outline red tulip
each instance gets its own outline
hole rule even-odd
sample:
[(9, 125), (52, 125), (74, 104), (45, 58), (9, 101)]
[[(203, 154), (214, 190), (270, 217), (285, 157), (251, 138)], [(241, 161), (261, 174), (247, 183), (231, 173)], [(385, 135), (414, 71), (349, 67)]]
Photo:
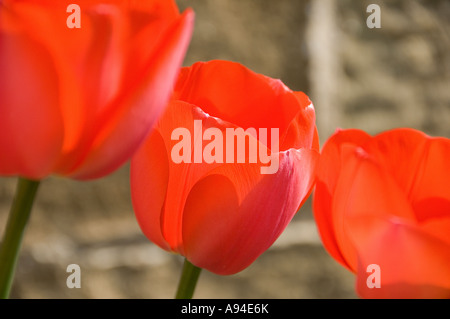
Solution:
[[(0, 175), (18, 175), (33, 179), (40, 179), (50, 174), (57, 174), (78, 179), (88, 179), (100, 177), (109, 173), (128, 160), (143, 141), (166, 106), (189, 42), (193, 26), (193, 12), (189, 9), (181, 16), (173, 0), (122, 1), (78, 0), (79, 11), (69, 6), (73, 1), (57, 0), (2, 0), (0, 4), (0, 71)], [(74, 20), (79, 22), (79, 28), (73, 25)]]
[[(319, 150), (313, 105), (305, 94), (291, 91), (281, 82), (253, 72), (239, 64), (225, 61), (197, 62), (182, 70), (175, 88), (173, 100), (153, 132), (133, 158), (131, 165), (131, 187), (133, 203), (139, 225), (147, 237), (162, 248), (183, 255), (194, 265), (222, 275), (233, 274), (246, 268), (276, 240), (309, 194), (313, 185), (315, 168)], [(243, 147), (236, 144), (228, 149), (232, 140), (226, 133), (245, 129), (247, 142)], [(271, 165), (260, 156), (262, 151), (271, 156)], [(279, 133), (279, 139), (272, 134), (277, 128)], [(186, 146), (181, 153), (180, 142)]]
[[(450, 297), (450, 151), (450, 140), (445, 138), (433, 138), (412, 129), (396, 129), (372, 137), (359, 130), (337, 131), (324, 145), (319, 163), (317, 182), (313, 203), (316, 221), (324, 244), (329, 253), (339, 262), (357, 275), (357, 292), (363, 298), (431, 298)], [(374, 286), (377, 279), (379, 287)]]

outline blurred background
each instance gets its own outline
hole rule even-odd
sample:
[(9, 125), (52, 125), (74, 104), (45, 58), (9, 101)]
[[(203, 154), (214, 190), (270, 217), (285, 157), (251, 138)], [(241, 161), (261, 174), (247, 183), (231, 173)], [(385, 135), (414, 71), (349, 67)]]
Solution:
[[(307, 93), (315, 105), (321, 144), (338, 128), (360, 128), (372, 134), (395, 127), (412, 127), (433, 135), (450, 137), (450, 0), (391, 0), (387, 1), (325, 0), (177, 0), (181, 10), (191, 6), (197, 14), (193, 38), (184, 65), (190, 65), (198, 60), (224, 59), (240, 62), (255, 71), (281, 80), (292, 89)], [(128, 175), (130, 166), (126, 165), (115, 173), (103, 179), (83, 183), (56, 177), (49, 178), (41, 184), (22, 248), (11, 298), (174, 298), (183, 260), (152, 245), (142, 234), (134, 218), (130, 197)], [(354, 289), (354, 276), (331, 258), (321, 244), (311, 212), (311, 200), (308, 200), (277, 242), (247, 269), (236, 275), (220, 277), (203, 270), (194, 297), (199, 298), (357, 298)], [(0, 232), (4, 227), (14, 192), (16, 179), (0, 178)], [(370, 29), (366, 26), (367, 6), (373, 2), (381, 7), (381, 29)], [(81, 289), (70, 289), (66, 287), (67, 266), (74, 263), (81, 266)]]

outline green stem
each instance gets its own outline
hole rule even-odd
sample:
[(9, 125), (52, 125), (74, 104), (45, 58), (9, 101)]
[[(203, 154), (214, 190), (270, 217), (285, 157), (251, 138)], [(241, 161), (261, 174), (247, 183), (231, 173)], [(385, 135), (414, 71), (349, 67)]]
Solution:
[(192, 299), (194, 292), (201, 270), (202, 269), (192, 264), (186, 259), (185, 259), (182, 272), (182, 276), (181, 276), (178, 288), (175, 299)]
[(19, 178), (14, 199), (11, 208), (6, 227), (0, 247), (0, 299), (7, 299), (9, 296), (13, 280), (15, 269), (24, 232), (29, 219), (34, 199), (40, 182), (36, 181)]

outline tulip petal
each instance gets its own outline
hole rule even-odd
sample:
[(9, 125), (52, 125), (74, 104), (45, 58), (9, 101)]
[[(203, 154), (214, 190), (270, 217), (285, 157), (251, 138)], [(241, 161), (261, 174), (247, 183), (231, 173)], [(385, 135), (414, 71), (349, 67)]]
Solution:
[(450, 189), (449, 185), (450, 177), (450, 168), (448, 162), (450, 155), (450, 140), (442, 138), (434, 138), (429, 140), (427, 153), (424, 154), (424, 159), (421, 170), (421, 175), (417, 177), (411, 194), (412, 200), (412, 205), (416, 216), (419, 221), (422, 230), (435, 237), (445, 242), (450, 246), (450, 236), (448, 235), (450, 231)]
[(342, 255), (336, 241), (336, 236), (333, 224), (332, 202), (340, 172), (340, 170), (344, 163), (341, 162), (341, 146), (346, 144), (363, 145), (370, 140), (370, 136), (365, 132), (358, 130), (347, 130), (343, 131), (337, 131), (324, 145), (320, 158), (317, 171), (317, 180), (313, 199), (314, 215), (323, 244), (329, 253), (340, 263), (351, 270), (351, 267)]
[(447, 184), (450, 179), (450, 170), (447, 159), (450, 155), (450, 140), (443, 138), (432, 138), (421, 132), (411, 129), (398, 129), (385, 132), (376, 136), (371, 144), (366, 147), (371, 154), (378, 157), (378, 161), (382, 164), (406, 195), (411, 204), (418, 222), (423, 226), (429, 229), (431, 234), (449, 243), (448, 231), (450, 230), (445, 221), (450, 219), (450, 189)]
[[(384, 132), (374, 137), (370, 144), (365, 145), (367, 152), (378, 157), (378, 162), (384, 166), (387, 171), (391, 174), (404, 192), (410, 199), (412, 190), (417, 179), (417, 174), (420, 170), (428, 148), (430, 139), (423, 133), (412, 129), (397, 129)], [(397, 164), (402, 162), (402, 166)]]
[[(217, 119), (210, 117), (198, 108), (190, 104), (178, 101), (170, 102), (167, 110), (155, 129), (160, 133), (166, 145), (167, 153), (160, 156), (166, 156), (169, 160), (169, 177), (166, 198), (166, 203), (163, 214), (163, 222), (161, 225), (163, 235), (173, 251), (183, 254), (182, 239), (182, 222), (183, 206), (191, 188), (204, 174), (213, 168), (221, 164), (217, 163), (207, 164), (203, 163), (203, 159), (198, 163), (195, 162), (194, 153), (198, 149), (203, 150), (203, 145), (202, 140), (204, 131), (208, 128), (213, 127), (223, 128), (224, 124)], [(179, 141), (172, 138), (172, 132), (178, 128), (186, 129), (189, 133), (189, 141), (191, 156), (190, 160), (187, 162), (176, 163), (172, 155), (172, 151), (174, 147)], [(201, 131), (198, 135), (195, 131), (194, 124), (194, 120), (201, 120)]]
[[(169, 157), (169, 177), (166, 197), (167, 199), (163, 214), (163, 222), (161, 225), (163, 236), (169, 244), (172, 250), (184, 255), (182, 241), (182, 223), (183, 209), (187, 197), (191, 189), (200, 179), (204, 177), (215, 168), (222, 166), (225, 159), (221, 162), (215, 162), (208, 164), (204, 162), (203, 153), (205, 147), (207, 143), (203, 141), (204, 132), (211, 128), (218, 130), (223, 137), (227, 134), (225, 132), (228, 127), (233, 129), (237, 128), (231, 124), (216, 118), (210, 116), (194, 105), (179, 101), (171, 101), (164, 115), (157, 125), (155, 129), (162, 137), (165, 142), (167, 153), (159, 155)], [(180, 143), (181, 138), (171, 136), (175, 131), (180, 128), (188, 132), (189, 136), (185, 137), (190, 148), (190, 156), (187, 162), (176, 160), (173, 156), (172, 152), (176, 144)], [(222, 142), (222, 153), (226, 146), (225, 137)], [(200, 157), (199, 161), (195, 157), (195, 153), (200, 150)], [(194, 121), (200, 121), (195, 125)], [(248, 138), (255, 140), (252, 136)]]
[[(201, 107), (204, 112), (245, 129), (250, 128), (279, 128), (280, 137), (284, 136), (287, 129), (296, 116), (300, 118), (310, 118), (312, 114), (311, 103), (305, 103), (306, 99), (300, 99), (279, 80), (272, 79), (252, 71), (237, 63), (226, 61), (213, 60), (208, 62), (198, 62), (187, 68), (183, 68), (176, 85), (174, 99), (182, 100)], [(280, 150), (286, 150), (290, 148), (297, 148), (304, 140), (311, 141), (306, 137), (302, 139), (295, 139), (291, 137), (287, 143), (280, 142), (285, 148)], [(314, 124), (309, 123), (305, 129), (311, 137), (314, 133)], [(268, 140), (266, 145), (270, 145), (270, 140)]]
[(0, 81), (0, 126), (2, 130), (0, 137), (0, 175), (14, 175), (19, 174), (27, 178), (38, 179), (42, 178), (49, 174), (59, 154), (62, 144), (62, 138), (61, 113), (59, 107), (58, 77), (51, 56), (42, 46), (18, 31), (5, 32), (4, 29), (15, 28), (11, 25), (4, 28), (4, 24), (8, 24), (8, 16), (1, 16), (0, 41), (0, 68), (1, 72)]
[[(354, 218), (349, 221), (353, 230), (351, 235), (358, 250), (358, 258), (359, 262), (357, 276), (357, 293), (364, 298), (450, 298), (450, 271), (448, 267), (450, 263), (450, 246), (436, 238), (423, 232), (416, 226), (410, 223), (404, 222), (384, 216), (373, 216), (369, 218), (365, 216), (360, 218)], [(380, 288), (368, 288), (367, 279), (370, 274), (367, 270), (367, 265), (375, 264), (379, 266), (380, 276)]]
[(134, 85), (139, 85), (129, 91), (134, 92), (131, 96), (120, 96), (114, 103), (125, 105), (127, 107), (115, 108), (117, 112), (111, 114), (110, 119), (106, 122), (101, 131), (93, 142), (87, 157), (79, 167), (70, 176), (79, 179), (89, 179), (99, 177), (112, 171), (124, 163), (126, 159), (130, 157), (136, 148), (148, 134), (157, 119), (163, 111), (170, 94), (171, 86), (177, 75), (190, 39), (193, 25), (193, 11), (187, 10), (167, 32), (165, 40), (149, 60), (146, 71), (143, 71), (144, 79), (136, 79)]
[[(357, 265), (357, 251), (350, 237), (354, 229), (348, 222), (348, 218), (362, 218), (365, 216), (388, 216), (402, 220), (407, 220), (414, 223), (416, 220), (414, 213), (406, 197), (393, 178), (372, 158), (361, 148), (351, 145), (347, 145), (342, 148), (342, 157), (341, 161), (347, 164), (342, 168), (336, 188), (332, 205), (333, 213), (332, 219), (337, 242), (343, 256), (354, 271)], [(369, 228), (370, 224), (365, 225)]]
[(144, 234), (154, 243), (164, 249), (169, 250), (170, 246), (165, 240), (161, 230), (162, 218), (164, 207), (169, 175), (169, 166), (168, 159), (165, 155), (167, 152), (164, 142), (159, 132), (154, 131), (139, 150), (133, 158), (130, 169), (130, 176), (131, 192), (134, 210), (138, 222)]
[[(15, 18), (29, 37), (47, 49), (51, 54), (55, 69), (58, 73), (59, 80), (53, 88), (59, 90), (59, 105), (64, 125), (64, 137), (63, 152), (73, 147), (85, 130), (86, 124), (92, 116), (93, 109), (82, 106), (83, 97), (79, 77), (79, 70), (83, 69), (83, 60), (93, 42), (90, 22), (82, 10), (81, 17), (84, 27), (80, 29), (68, 29), (66, 20), (70, 14), (66, 12), (68, 2), (65, 7), (62, 2), (31, 1), (14, 1), (7, 5), (14, 7)], [(76, 160), (68, 158), (71, 162)], [(65, 166), (71, 166), (68, 162)]]
[(449, 164), (450, 152), (450, 140), (442, 138), (435, 138), (429, 140), (427, 152), (423, 155), (424, 159), (420, 171), (421, 175), (417, 177), (413, 187), (411, 195), (412, 199), (412, 203), (419, 220), (424, 220), (439, 217), (445, 217), (450, 218), (450, 189), (449, 185), (450, 177), (450, 168)]
[(238, 196), (233, 184), (229, 179), (222, 175), (209, 175), (198, 182), (191, 190), (185, 204), (183, 215), (183, 252), (187, 259), (199, 267), (218, 273), (222, 272), (227, 270), (227, 265), (230, 261), (230, 253), (231, 247), (234, 243), (231, 237), (233, 231), (244, 231), (243, 227), (239, 223), (239, 207)]
[(299, 103), (298, 113), (291, 122), (281, 138), (280, 139), (280, 150), (286, 150), (290, 148), (296, 148), (294, 149), (304, 148), (313, 149), (319, 151), (319, 143), (315, 121), (315, 111), (312, 103), (307, 95), (302, 92), (293, 92)]
[[(450, 190), (447, 184), (450, 177), (450, 169), (446, 160), (450, 153), (450, 140), (443, 138), (432, 138), (419, 131), (411, 129), (397, 129), (382, 133), (374, 137), (373, 142), (365, 146), (368, 152), (378, 157), (378, 160), (394, 178), (413, 204), (432, 197), (450, 200)], [(422, 215), (419, 219), (426, 219)], [(402, 162), (402, 166), (397, 164)]]
[(231, 274), (241, 271), (249, 265), (261, 254), (271, 246), (285, 228), (309, 193), (313, 185), (315, 166), (318, 159), (318, 153), (307, 149), (291, 150), (280, 153), (280, 166), (277, 174), (261, 175), (258, 164), (241, 164), (223, 165), (213, 170), (193, 187), (186, 202), (183, 217), (183, 239), (185, 256), (194, 264), (218, 274), (225, 275)]
[[(189, 104), (177, 101), (171, 101), (165, 113), (143, 145), (132, 158), (131, 165), (131, 189), (134, 209), (141, 228), (148, 238), (163, 248), (170, 251), (176, 251), (179, 244), (178, 234), (181, 227), (181, 215), (180, 202), (184, 203), (183, 197), (205, 171), (205, 165), (181, 163), (175, 164), (171, 154), (172, 149), (177, 142), (172, 139), (172, 133), (174, 129), (181, 127), (193, 132), (193, 124), (195, 119), (204, 120), (204, 125), (208, 126), (209, 121), (217, 122), (212, 119), (208, 119), (206, 115), (197, 108)], [(193, 142), (191, 153), (196, 142)], [(180, 180), (185, 181), (180, 184)]]

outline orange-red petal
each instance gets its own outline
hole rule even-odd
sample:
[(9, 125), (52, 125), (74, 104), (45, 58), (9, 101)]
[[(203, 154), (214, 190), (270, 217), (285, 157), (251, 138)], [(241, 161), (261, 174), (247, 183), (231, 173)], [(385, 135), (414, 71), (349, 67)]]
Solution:
[(131, 194), (134, 208), (137, 220), (143, 232), (150, 240), (164, 249), (170, 250), (170, 246), (166, 241), (162, 233), (161, 228), (169, 176), (169, 161), (165, 144), (159, 132), (155, 130), (138, 151), (133, 158), (130, 170), (130, 176)]
[[(355, 244), (358, 250), (357, 291), (360, 296), (366, 298), (450, 298), (450, 271), (447, 267), (450, 263), (450, 245), (424, 232), (414, 224), (385, 216), (373, 216), (354, 219), (350, 222), (353, 231), (349, 234), (354, 238)], [(367, 281), (370, 274), (367, 270), (367, 265), (375, 264), (379, 266), (379, 278), (380, 288), (369, 288)]]
[(341, 163), (341, 150), (342, 146), (347, 144), (352, 145), (362, 145), (369, 141), (370, 137), (367, 133), (359, 130), (344, 130), (342, 131), (337, 131), (324, 145), (321, 153), (317, 170), (317, 177), (313, 200), (314, 215), (323, 244), (329, 253), (340, 263), (350, 269), (351, 267), (342, 255), (341, 251), (336, 241), (336, 235), (333, 224), (333, 199), (341, 169), (345, 163)]
[(261, 175), (259, 165), (251, 164), (227, 164), (219, 167), (210, 172), (193, 187), (186, 202), (183, 217), (183, 240), (185, 256), (194, 264), (218, 274), (225, 275), (236, 273), (246, 268), (261, 254), (271, 246), (288, 224), (309, 193), (313, 184), (315, 167), (318, 157), (318, 153), (314, 151), (305, 149), (296, 150), (292, 149), (280, 154), (280, 166), (277, 174)]
[(119, 107), (109, 106), (110, 113), (105, 115), (105, 124), (97, 134), (86, 159), (70, 176), (80, 179), (95, 178), (106, 174), (114, 170), (133, 154), (137, 146), (141, 144), (165, 108), (171, 92), (172, 84), (175, 80), (189, 43), (192, 31), (194, 13), (188, 9), (167, 31), (165, 39), (153, 54), (149, 58), (141, 79), (133, 79), (130, 84), (131, 88), (111, 103), (122, 105)]
[(34, 179), (40, 179), (50, 173), (62, 145), (62, 134), (63, 130), (59, 105), (58, 76), (50, 54), (46, 49), (18, 29), (10, 19), (8, 13), (0, 12), (0, 71), (0, 125), (1, 129), (0, 140), (0, 175), (19, 175)]
[[(279, 128), (280, 137), (284, 137), (288, 128), (297, 116), (300, 123), (307, 125), (302, 130), (307, 133), (300, 139), (288, 138), (288, 142), (284, 143), (280, 139), (280, 150), (286, 150), (292, 148), (306, 147), (314, 133), (314, 110), (309, 100), (304, 97), (300, 98), (280, 81), (254, 72), (240, 64), (228, 61), (213, 60), (206, 62), (198, 62), (187, 68), (183, 68), (175, 88), (174, 99), (179, 99), (200, 107), (208, 114), (243, 128)], [(269, 140), (267, 145), (271, 145)]]

